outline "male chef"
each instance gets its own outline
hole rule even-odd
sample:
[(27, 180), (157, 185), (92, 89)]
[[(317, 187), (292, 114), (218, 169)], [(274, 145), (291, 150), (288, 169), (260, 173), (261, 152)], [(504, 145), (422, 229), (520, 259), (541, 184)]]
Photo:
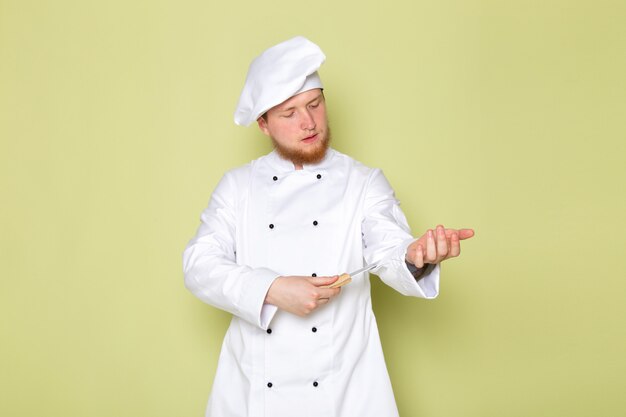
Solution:
[(355, 274), (347, 285), (335, 287), (339, 274), (374, 264), (373, 272), (401, 294), (430, 299), (438, 295), (440, 262), (460, 254), (460, 241), (473, 235), (472, 229), (446, 229), (440, 225), (415, 240), (385, 175), (329, 147), (330, 134), (327, 121), (326, 103), (318, 70), (326, 57), (318, 46), (300, 36), (269, 48), (252, 62), (235, 113), (235, 124), (246, 126), (255, 123), (274, 143), (274, 151), (223, 175), (201, 217), (201, 225), (184, 252), (185, 285), (202, 301), (232, 313), (233, 317), (223, 343), (206, 415), (214, 417), (392, 417), (398, 414), (371, 305), (369, 273)]

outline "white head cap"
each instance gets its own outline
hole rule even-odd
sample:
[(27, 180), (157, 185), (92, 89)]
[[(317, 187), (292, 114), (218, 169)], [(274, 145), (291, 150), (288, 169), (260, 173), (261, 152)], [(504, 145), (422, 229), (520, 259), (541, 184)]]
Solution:
[(302, 92), (323, 87), (317, 71), (326, 58), (324, 54), (318, 46), (305, 38), (298, 36), (274, 46), (268, 49), (252, 61), (248, 71), (247, 77), (234, 114), (234, 120), (237, 125), (248, 126), (271, 108)]

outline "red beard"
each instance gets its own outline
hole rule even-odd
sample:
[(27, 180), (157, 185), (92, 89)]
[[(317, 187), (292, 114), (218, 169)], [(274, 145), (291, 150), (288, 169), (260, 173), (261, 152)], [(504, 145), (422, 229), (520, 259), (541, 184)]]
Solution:
[(329, 127), (327, 127), (326, 134), (315, 146), (306, 150), (298, 149), (292, 149), (282, 146), (272, 138), (273, 145), (277, 152), (282, 158), (290, 161), (295, 165), (315, 164), (321, 161), (325, 157), (327, 149), (328, 149), (331, 137)]

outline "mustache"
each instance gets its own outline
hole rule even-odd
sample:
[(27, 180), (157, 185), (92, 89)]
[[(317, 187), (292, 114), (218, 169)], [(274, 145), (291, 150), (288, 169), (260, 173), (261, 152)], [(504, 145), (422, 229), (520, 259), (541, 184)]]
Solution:
[(288, 146), (284, 146), (279, 143), (272, 136), (271, 138), (274, 148), (281, 158), (290, 161), (296, 165), (314, 164), (320, 162), (325, 156), (330, 144), (331, 136), (330, 128), (327, 128), (324, 136), (313, 149), (308, 149), (304, 150), (297, 148), (292, 148)]

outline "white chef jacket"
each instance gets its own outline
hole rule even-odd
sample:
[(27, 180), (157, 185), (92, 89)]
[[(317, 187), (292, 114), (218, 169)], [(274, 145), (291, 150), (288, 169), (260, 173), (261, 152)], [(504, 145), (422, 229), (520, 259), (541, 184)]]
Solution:
[(200, 227), (184, 252), (185, 285), (202, 301), (232, 313), (233, 317), (224, 339), (206, 415), (214, 417), (394, 417), (398, 413), (385, 363), (371, 301), (368, 273), (355, 276), (339, 295), (306, 317), (300, 317), (263, 303), (267, 292), (275, 277), (288, 275), (329, 276), (352, 271), (375, 261), (380, 265), (372, 271), (386, 283), (404, 295), (426, 298), (436, 298), (439, 288), (439, 266), (434, 266), (418, 281), (411, 275), (404, 260), (407, 246), (413, 240), (404, 216), (389, 184), (380, 170), (370, 168), (330, 148), (322, 162), (295, 171), (292, 163), (281, 158), (275, 151), (244, 166), (227, 172), (214, 191), (209, 204), (202, 214)]

